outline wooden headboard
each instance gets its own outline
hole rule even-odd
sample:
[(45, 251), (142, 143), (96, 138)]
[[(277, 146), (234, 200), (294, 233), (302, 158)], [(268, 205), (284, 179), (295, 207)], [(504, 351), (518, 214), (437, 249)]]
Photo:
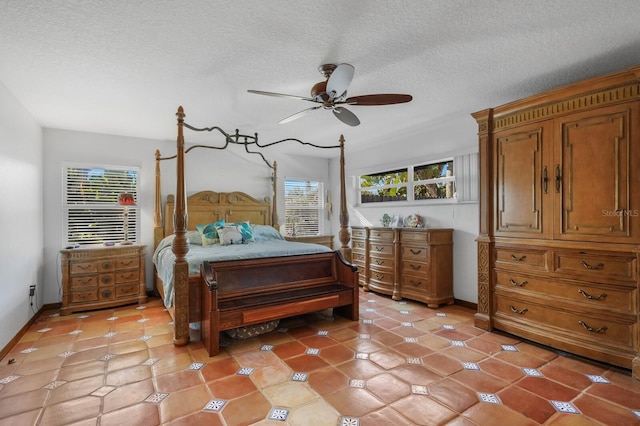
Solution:
[[(271, 225), (271, 205), (269, 197), (261, 201), (254, 198), (243, 192), (227, 192), (202, 191), (187, 197), (188, 230), (196, 230), (196, 224), (208, 224), (223, 219), (227, 222), (239, 222), (248, 221), (254, 225)], [(175, 205), (175, 198), (171, 193), (167, 198), (164, 208), (164, 237), (174, 233), (173, 217)]]

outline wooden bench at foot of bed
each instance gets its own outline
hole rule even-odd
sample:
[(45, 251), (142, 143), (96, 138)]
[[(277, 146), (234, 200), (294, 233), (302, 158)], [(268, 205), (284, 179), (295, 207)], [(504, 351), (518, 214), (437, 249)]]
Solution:
[(359, 319), (359, 292), (357, 267), (346, 262), (339, 251), (282, 257), (275, 257), (237, 261), (202, 262), (201, 271), (201, 337), (210, 357), (219, 353), (219, 333), (222, 331), (331, 308), (340, 315), (354, 321)]

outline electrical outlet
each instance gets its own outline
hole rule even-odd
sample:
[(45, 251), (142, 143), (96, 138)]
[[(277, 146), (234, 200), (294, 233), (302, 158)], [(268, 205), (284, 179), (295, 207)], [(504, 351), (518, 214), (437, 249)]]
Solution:
[(36, 294), (35, 293), (36, 285), (30, 285), (29, 290), (29, 296), (32, 297)]

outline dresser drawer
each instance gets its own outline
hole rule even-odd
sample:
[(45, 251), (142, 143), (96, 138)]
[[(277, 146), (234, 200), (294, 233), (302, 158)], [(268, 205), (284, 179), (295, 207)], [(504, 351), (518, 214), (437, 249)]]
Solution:
[(94, 302), (98, 300), (98, 294), (97, 289), (93, 289), (85, 291), (71, 291), (71, 302), (74, 303), (90, 302)]
[(560, 275), (565, 275), (590, 281), (603, 282), (614, 282), (629, 286), (636, 287), (637, 273), (637, 262), (636, 257), (604, 254), (592, 254), (580, 252), (566, 252), (556, 251), (554, 254), (554, 272)]
[(377, 282), (382, 284), (391, 285), (393, 284), (393, 271), (383, 271), (376, 269), (371, 268), (370, 273), (370, 278), (369, 276), (370, 281)]
[(572, 337), (591, 341), (596, 344), (621, 347), (628, 349), (633, 349), (633, 337), (636, 323), (630, 315), (628, 321), (623, 321), (612, 316), (598, 315), (591, 313), (580, 313), (557, 309), (536, 302), (512, 298), (501, 295), (496, 295), (496, 316), (523, 322), (530, 325), (536, 324), (550, 333), (568, 333)]
[(416, 275), (403, 274), (401, 280), (401, 287), (403, 291), (422, 291), (424, 292), (428, 290), (429, 283), (429, 279), (428, 275), (424, 275), (420, 276)]
[(139, 293), (139, 286), (135, 284), (127, 284), (123, 285), (119, 285), (115, 287), (115, 296), (116, 298), (129, 296), (136, 295)]
[(574, 303), (581, 304), (587, 309), (599, 309), (630, 314), (635, 314), (637, 310), (635, 301), (637, 297), (637, 289), (621, 286), (607, 286), (592, 282), (568, 281), (525, 275), (509, 271), (496, 271), (496, 291), (502, 293), (524, 292), (533, 293), (539, 297), (544, 298), (565, 299), (566, 303)]
[(362, 250), (362, 251), (366, 250), (366, 242), (363, 240), (353, 240), (352, 243), (352, 250)]
[(424, 276), (428, 275), (429, 271), (429, 264), (424, 262), (419, 262), (406, 260), (402, 260), (402, 275), (408, 274), (409, 275)]
[(98, 279), (100, 287), (101, 286), (110, 286), (114, 285), (115, 281), (115, 274), (113, 273), (110, 273), (106, 274), (100, 274)]
[(429, 248), (427, 247), (402, 246), (401, 251), (402, 260), (411, 260), (423, 262), (428, 263), (429, 257)]
[(393, 242), (394, 234), (394, 230), (392, 229), (379, 229), (375, 228), (377, 229), (372, 229), (370, 230), (369, 239), (372, 240), (382, 240), (386, 241)]
[(70, 275), (76, 275), (90, 273), (98, 273), (98, 262), (94, 261), (88, 261), (86, 262), (72, 262), (70, 265)]
[(117, 284), (138, 281), (139, 279), (139, 271), (137, 270), (130, 270), (132, 271), (127, 271), (117, 272), (115, 275), (115, 283)]
[(137, 257), (130, 257), (126, 258), (120, 258), (116, 260), (116, 270), (138, 269), (140, 265), (139, 258)]
[(516, 269), (547, 272), (549, 270), (548, 263), (548, 251), (546, 250), (527, 249), (518, 247), (496, 247), (494, 252), (495, 268)]
[(394, 248), (393, 244), (389, 243), (381, 243), (369, 242), (369, 252), (371, 256), (386, 257), (393, 257)]
[(366, 230), (362, 228), (352, 228), (352, 240), (359, 239), (365, 239), (366, 237)]
[(394, 269), (394, 261), (392, 258), (384, 256), (371, 256), (369, 264), (370, 269), (386, 272)]
[(108, 287), (100, 287), (98, 290), (98, 295), (99, 299), (101, 302), (114, 300), (115, 298), (115, 288), (112, 286)]
[(71, 277), (70, 281), (70, 285), (72, 289), (84, 287), (93, 287), (97, 286), (98, 282), (98, 275), (88, 275), (86, 276), (75, 276)]

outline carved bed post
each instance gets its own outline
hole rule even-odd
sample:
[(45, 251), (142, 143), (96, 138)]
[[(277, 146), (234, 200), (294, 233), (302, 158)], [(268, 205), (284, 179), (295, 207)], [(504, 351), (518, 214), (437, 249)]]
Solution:
[(159, 150), (155, 150), (155, 188), (154, 211), (154, 251), (164, 236), (163, 219), (161, 209), (162, 202), (161, 201), (162, 196), (161, 193), (161, 183), (160, 160), (161, 155)]
[(345, 184), (345, 165), (344, 144), (345, 140), (342, 134), (339, 141), (340, 143), (340, 213), (339, 217), (340, 223), (339, 239), (341, 243), (341, 247), (340, 250), (344, 258), (350, 263), (352, 259), (352, 253), (349, 245), (350, 239), (350, 232), (348, 228), (349, 224), (349, 217), (347, 208)]
[(272, 184), (273, 188), (273, 194), (271, 220), (271, 224), (274, 228), (279, 230), (279, 221), (277, 207), (278, 192), (277, 189), (277, 161), (274, 161), (273, 166)]
[(176, 113), (178, 126), (177, 147), (177, 182), (174, 213), (174, 231), (175, 237), (172, 244), (172, 249), (176, 257), (174, 268), (174, 304), (175, 308), (174, 319), (174, 338), (173, 342), (175, 346), (183, 346), (189, 343), (189, 326), (188, 322), (189, 314), (189, 268), (185, 257), (189, 249), (186, 234), (188, 215), (186, 208), (186, 197), (184, 173), (184, 144), (183, 127), (185, 114), (181, 105)]

